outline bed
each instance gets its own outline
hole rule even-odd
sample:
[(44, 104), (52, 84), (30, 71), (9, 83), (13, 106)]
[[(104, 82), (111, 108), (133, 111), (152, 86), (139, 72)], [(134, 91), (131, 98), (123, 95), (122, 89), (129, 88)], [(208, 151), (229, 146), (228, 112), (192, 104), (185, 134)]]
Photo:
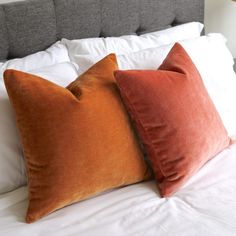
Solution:
[[(232, 144), (207, 163), (178, 191), (171, 197), (161, 198), (154, 180), (147, 181), (116, 189), (110, 190), (66, 207), (52, 213), (40, 220), (32, 224), (25, 224), (25, 216), (28, 203), (28, 189), (26, 185), (0, 195), (0, 235), (15, 235), (20, 236), (35, 235), (79, 235), (83, 236), (96, 235), (115, 235), (119, 236), (138, 235), (177, 235), (190, 236), (195, 235), (230, 236), (236, 235), (236, 173), (234, 167), (236, 163), (236, 145), (235, 138), (232, 138)], [(203, 0), (73, 0), (28, 0), (0, 5), (0, 61), (22, 57), (44, 50), (61, 38), (74, 39), (142, 34), (193, 21), (203, 22), (204, 4)], [(236, 132), (231, 136), (236, 138)]]
[(1, 206), (0, 221), (1, 235), (86, 235), (115, 235), (119, 236), (124, 235), (217, 235), (235, 235), (236, 228), (235, 223), (236, 220), (235, 215), (236, 206), (235, 197), (236, 193), (235, 184), (236, 175), (233, 167), (236, 163), (236, 145), (234, 144), (230, 149), (225, 151), (212, 161), (205, 166), (186, 186), (173, 197), (168, 199), (164, 199), (160, 197), (153, 181), (142, 183), (112, 191), (82, 202), (67, 207), (52, 214), (38, 222), (28, 225), (24, 223), (24, 219), (27, 205), (27, 187), (22, 187), (12, 192), (1, 195), (0, 202)]

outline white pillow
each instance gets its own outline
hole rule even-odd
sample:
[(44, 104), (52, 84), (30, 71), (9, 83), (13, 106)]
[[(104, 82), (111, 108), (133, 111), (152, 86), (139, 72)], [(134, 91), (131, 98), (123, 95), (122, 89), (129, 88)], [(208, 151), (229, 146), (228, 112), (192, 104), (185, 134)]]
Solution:
[[(233, 58), (227, 47), (225, 38), (220, 34), (209, 34), (209, 35), (190, 40), (180, 41), (181, 44), (189, 54), (200, 73), (207, 89), (218, 111), (229, 134), (232, 137), (236, 135), (236, 76), (233, 69)], [(173, 44), (156, 48), (148, 49), (125, 55), (118, 56), (118, 61), (120, 69), (157, 69), (166, 57), (173, 45)]]
[(155, 42), (158, 36), (158, 43), (164, 45), (168, 44), (182, 40), (194, 38), (199, 37), (201, 34), (204, 26), (202, 23), (196, 22), (189, 22), (191, 23), (187, 23), (183, 24), (173, 27), (168, 28), (164, 30), (154, 32), (141, 35), (143, 37), (149, 38), (150, 40)]
[(140, 36), (132, 35), (118, 37), (98, 38), (81, 39), (77, 40), (71, 40), (63, 39), (62, 42), (68, 47), (70, 59), (78, 64), (80, 68), (81, 73), (85, 71), (92, 65), (101, 59), (108, 54), (113, 53), (120, 55), (137, 51), (148, 48), (151, 48), (168, 44), (181, 40), (199, 37), (203, 28), (203, 24), (196, 22), (191, 22), (174, 27), (164, 30), (145, 34)]
[[(9, 102), (8, 96), (3, 83), (3, 79), (0, 78), (0, 142), (0, 194), (14, 189), (25, 184), (26, 184), (25, 166), (23, 157), (22, 148), (17, 130), (13, 111)], [(26, 64), (30, 62), (27, 57), (27, 63), (25, 63), (25, 58), (20, 62), (17, 58), (17, 69), (21, 69), (19, 65), (22, 63), (22, 70), (42, 77), (49, 80), (62, 86), (67, 86), (71, 82), (78, 76), (78, 72), (76, 67), (73, 63), (69, 62), (65, 62), (47, 67), (32, 70), (36, 65)], [(50, 56), (53, 60), (51, 62), (47, 56), (41, 53), (41, 59), (46, 59), (47, 64), (51, 64), (57, 60), (56, 55), (50, 53), (49, 57)], [(61, 57), (62, 55), (60, 49), (58, 52)], [(62, 62), (63, 57), (57, 58)], [(63, 59), (68, 60), (68, 56)], [(39, 62), (40, 66), (42, 66), (42, 62)], [(35, 57), (32, 61), (34, 62), (36, 59)], [(29, 56), (29, 57), (33, 58), (33, 55)], [(15, 66), (11, 63), (11, 67)], [(38, 60), (39, 58), (37, 54)]]
[(60, 42), (57, 42), (47, 49), (48, 50), (38, 52), (34, 54), (29, 55), (23, 58), (20, 58), (9, 60), (1, 64), (0, 65), (0, 78), (2, 78), (3, 74), (6, 69), (13, 69), (25, 71), (28, 71), (51, 65), (56, 64), (67, 61), (70, 61), (67, 48), (66, 49), (65, 45)]
[(46, 67), (35, 70), (29, 71), (29, 73), (39, 76), (52, 82), (63, 87), (66, 87), (78, 77), (78, 67), (76, 63), (70, 62), (65, 62), (61, 63)]

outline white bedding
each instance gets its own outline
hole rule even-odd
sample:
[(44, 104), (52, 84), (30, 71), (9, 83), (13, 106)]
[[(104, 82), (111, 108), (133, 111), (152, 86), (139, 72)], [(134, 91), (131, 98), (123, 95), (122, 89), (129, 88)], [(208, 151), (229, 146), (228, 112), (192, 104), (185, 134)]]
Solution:
[(109, 192), (85, 201), (75, 204), (53, 213), (39, 221), (29, 225), (24, 223), (25, 212), (27, 207), (27, 188), (23, 187), (6, 194), (0, 195), (0, 236), (10, 236), (14, 235), (21, 236), (55, 236), (67, 235), (90, 236), (128, 236), (133, 235), (146, 236), (153, 235), (158, 236), (162, 235), (191, 236), (195, 235), (202, 236), (223, 236), (236, 235), (236, 142), (205, 165), (184, 187), (171, 198), (160, 198), (157, 190), (153, 181), (138, 184)]

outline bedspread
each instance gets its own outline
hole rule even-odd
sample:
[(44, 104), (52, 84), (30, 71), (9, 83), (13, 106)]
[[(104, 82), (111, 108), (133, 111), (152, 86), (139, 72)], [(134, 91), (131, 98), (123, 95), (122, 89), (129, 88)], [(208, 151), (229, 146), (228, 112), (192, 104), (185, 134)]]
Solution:
[(27, 206), (27, 187), (23, 187), (9, 193), (0, 196), (0, 235), (16, 236), (60, 236), (64, 235), (95, 236), (129, 236), (133, 235), (142, 236), (166, 235), (191, 236), (195, 235), (202, 236), (206, 235), (210, 236), (217, 235), (221, 236), (236, 235), (236, 145), (235, 143), (210, 161), (192, 178), (188, 182), (185, 186), (172, 197), (168, 198), (160, 198), (159, 194), (153, 181), (141, 183), (111, 191), (82, 202), (69, 206), (55, 212), (35, 223), (31, 224), (25, 224), (24, 219)]

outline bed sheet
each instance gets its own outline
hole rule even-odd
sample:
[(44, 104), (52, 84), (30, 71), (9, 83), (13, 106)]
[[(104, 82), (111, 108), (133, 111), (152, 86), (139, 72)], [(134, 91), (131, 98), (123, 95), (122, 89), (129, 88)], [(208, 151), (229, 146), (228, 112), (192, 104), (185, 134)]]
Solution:
[(90, 199), (67, 207), (55, 212), (35, 223), (31, 224), (25, 224), (24, 219), (27, 206), (27, 188), (23, 187), (9, 193), (0, 196), (0, 236), (60, 236), (64, 235), (75, 236), (129, 236), (133, 235), (142, 236), (171, 236), (175, 235), (180, 236), (230, 236), (236, 235), (236, 143), (235, 143), (210, 161), (179, 191), (173, 197), (167, 198), (160, 198), (159, 194), (153, 181), (141, 183), (111, 191)]

